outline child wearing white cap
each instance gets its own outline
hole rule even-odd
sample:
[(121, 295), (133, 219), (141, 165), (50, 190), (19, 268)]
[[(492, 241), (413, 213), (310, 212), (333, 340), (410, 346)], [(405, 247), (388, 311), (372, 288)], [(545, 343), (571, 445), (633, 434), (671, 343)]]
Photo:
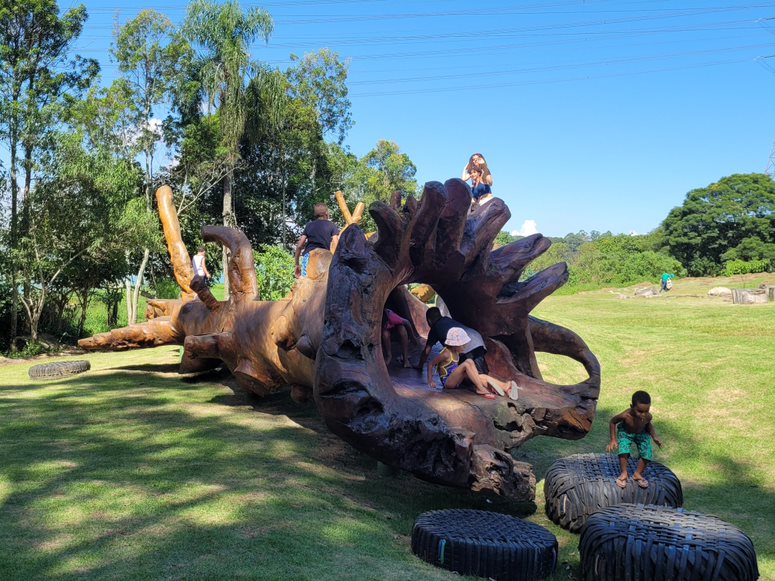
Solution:
[(518, 397), (518, 387), (515, 381), (505, 382), (488, 375), (479, 373), (473, 360), (468, 359), (462, 362), (459, 361), (460, 347), (467, 344), (471, 339), (464, 329), (457, 327), (452, 327), (448, 332), (444, 343), (445, 347), (442, 351), (428, 366), (427, 380), (430, 388), (437, 389), (433, 377), (433, 369), (437, 370), (443, 388), (452, 389), (458, 387), (465, 379), (469, 379), (474, 386), (476, 393), (487, 399), (495, 399), (495, 393), (502, 396), (507, 395), (515, 401)]

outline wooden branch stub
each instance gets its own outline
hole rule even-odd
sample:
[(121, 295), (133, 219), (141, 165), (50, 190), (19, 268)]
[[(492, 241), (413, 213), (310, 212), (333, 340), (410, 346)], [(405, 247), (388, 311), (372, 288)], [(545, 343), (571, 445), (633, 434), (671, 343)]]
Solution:
[(161, 186), (156, 192), (157, 201), (159, 214), (168, 248), (175, 278), (182, 291), (183, 302), (195, 299), (195, 292), (189, 287), (194, 275), (190, 257), (181, 237), (178, 218), (173, 201), (173, 194), (170, 186)]

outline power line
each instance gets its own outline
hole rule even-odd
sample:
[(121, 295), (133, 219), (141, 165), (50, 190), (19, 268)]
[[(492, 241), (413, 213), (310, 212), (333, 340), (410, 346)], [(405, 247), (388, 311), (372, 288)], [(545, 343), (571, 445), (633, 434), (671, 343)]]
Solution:
[[(556, 84), (612, 78), (637, 76), (656, 73), (702, 68), (732, 64), (738, 64), (744, 62), (750, 62), (750, 59), (734, 59), (736, 60), (715, 61), (697, 64), (640, 71), (632, 71), (599, 75), (587, 75), (560, 79), (523, 81), (482, 85), (477, 85), (476, 90), (493, 89), (499, 89), (509, 87)], [(349, 94), (354, 98), (408, 95), (417, 95), (456, 92), (471, 92), (469, 85), (459, 85), (452, 87), (444, 87), (416, 90), (381, 91), (377, 92)]]
[(716, 49), (680, 52), (667, 54), (634, 57), (579, 63), (571, 63), (530, 67), (515, 69), (481, 72), (477, 71), (473, 74), (469, 72), (443, 75), (425, 76), (356, 81), (348, 83), (352, 86), (393, 83), (399, 83), (442, 80), (463, 79), (469, 79), (473, 76), (477, 79), (485, 77), (503, 76), (518, 73), (525, 73), (544, 72), (568, 69), (576, 69), (595, 66), (606, 66), (632, 63), (689, 56), (704, 55), (756, 48), (771, 47), (769, 43), (736, 47), (731, 47), (723, 49)]

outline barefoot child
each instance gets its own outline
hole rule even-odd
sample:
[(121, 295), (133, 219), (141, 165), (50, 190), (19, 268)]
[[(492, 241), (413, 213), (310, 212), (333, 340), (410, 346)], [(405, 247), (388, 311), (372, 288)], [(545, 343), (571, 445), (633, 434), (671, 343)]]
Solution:
[(516, 401), (519, 387), (514, 381), (509, 382), (501, 381), (489, 375), (479, 373), (473, 360), (469, 359), (459, 362), (461, 347), (469, 343), (471, 339), (463, 328), (453, 327), (448, 332), (444, 343), (445, 347), (439, 355), (428, 366), (427, 378), (429, 387), (435, 390), (435, 383), (433, 379), (433, 369), (437, 370), (443, 388), (452, 389), (459, 387), (462, 382), (467, 379), (474, 385), (476, 393), (487, 399), (495, 399), (495, 393), (502, 396), (507, 395)]
[(382, 324), (382, 342), (386, 367), (392, 360), (392, 347), (391, 343), (392, 339), (391, 333), (395, 331), (398, 334), (402, 350), (402, 363), (404, 368), (408, 368), (411, 366), (408, 353), (409, 333), (413, 334), (411, 323), (390, 309), (385, 308), (383, 311)]
[(652, 415), (650, 411), (651, 397), (646, 391), (636, 391), (632, 396), (631, 407), (610, 419), (610, 430), (611, 440), (607, 447), (607, 451), (611, 452), (618, 447), (618, 451), (621, 473), (615, 483), (621, 488), (625, 488), (628, 476), (627, 465), (633, 443), (638, 448), (640, 459), (632, 479), (642, 488), (648, 488), (648, 482), (643, 475), (648, 463), (652, 458), (652, 439), (660, 448), (663, 444), (656, 434), (652, 422)]

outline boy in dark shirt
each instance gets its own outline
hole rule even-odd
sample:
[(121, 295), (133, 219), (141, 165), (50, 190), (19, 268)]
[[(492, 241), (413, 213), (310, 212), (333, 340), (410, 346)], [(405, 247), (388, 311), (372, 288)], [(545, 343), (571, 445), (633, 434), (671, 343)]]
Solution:
[(324, 203), (314, 205), (314, 213), (315, 219), (307, 224), (296, 246), (295, 255), (295, 275), (297, 279), (301, 276), (307, 277), (307, 266), (309, 259), (309, 253), (313, 250), (317, 248), (329, 250), (333, 241), (337, 240), (339, 231), (337, 226), (329, 220), (328, 209)]
[(646, 391), (636, 391), (632, 396), (631, 407), (610, 419), (610, 431), (611, 439), (606, 451), (611, 452), (618, 447), (618, 451), (621, 473), (615, 483), (621, 488), (625, 488), (628, 476), (627, 464), (632, 444), (636, 445), (639, 452), (640, 459), (632, 479), (642, 488), (647, 488), (649, 483), (643, 476), (648, 463), (652, 458), (652, 439), (660, 448), (663, 444), (656, 434), (652, 422), (652, 415), (650, 411), (651, 397)]

